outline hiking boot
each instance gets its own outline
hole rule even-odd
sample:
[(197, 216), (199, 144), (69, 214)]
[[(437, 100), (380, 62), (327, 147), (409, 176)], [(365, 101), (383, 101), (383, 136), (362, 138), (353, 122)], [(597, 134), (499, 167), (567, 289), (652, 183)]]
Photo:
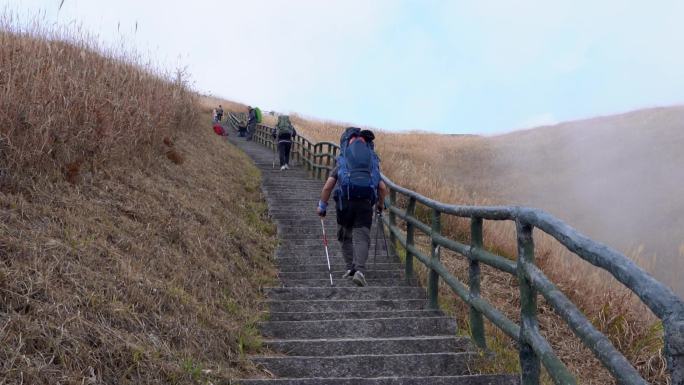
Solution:
[(354, 275), (355, 271), (353, 270), (346, 270), (342, 277), (344, 279), (352, 279)]
[(357, 285), (361, 287), (367, 286), (367, 283), (363, 274), (359, 271), (357, 271), (354, 275), (352, 281)]
[(286, 169), (286, 165), (284, 165), (280, 167), (281, 172), (282, 171)]
[(286, 170), (289, 170), (290, 169), (288, 164), (285, 164), (284, 166)]

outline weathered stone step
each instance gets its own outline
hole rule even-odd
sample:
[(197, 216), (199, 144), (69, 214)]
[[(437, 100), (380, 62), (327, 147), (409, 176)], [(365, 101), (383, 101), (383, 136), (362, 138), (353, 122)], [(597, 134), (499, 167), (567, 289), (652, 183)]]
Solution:
[[(321, 287), (330, 286), (330, 280), (329, 279), (315, 279), (293, 280), (281, 280), (280, 283), (282, 287)], [(389, 279), (367, 279), (368, 287), (389, 287), (412, 286), (416, 286), (417, 282), (408, 283), (404, 278), (391, 278)], [(343, 279), (340, 277), (333, 277), (334, 287), (359, 287), (349, 279)]]
[(317, 312), (340, 311), (380, 311), (403, 310), (420, 310), (428, 308), (426, 300), (414, 299), (405, 300), (400, 300), (302, 300), (280, 301), (264, 301), (271, 312)]
[(268, 321), (294, 321), (317, 320), (352, 319), (394, 318), (414, 317), (434, 317), (443, 316), (442, 312), (435, 310), (406, 310), (398, 311), (348, 311), (342, 312), (338, 311), (322, 312), (271, 312), (268, 316)]
[(309, 196), (293, 196), (284, 191), (283, 194), (272, 194), (267, 197), (267, 200), (275, 202), (286, 205), (292, 205), (313, 204), (315, 208), (315, 206), (318, 202), (320, 197), (317, 197), (313, 195)]
[(313, 299), (317, 300), (326, 299), (338, 300), (347, 299), (351, 300), (392, 299), (426, 299), (425, 291), (421, 288), (417, 287), (399, 287), (395, 288), (377, 287), (321, 287), (299, 288), (291, 288), (273, 287), (266, 289), (267, 295), (271, 300), (302, 300)]
[[(292, 253), (296, 255), (321, 255), (325, 255), (324, 244), (323, 246), (322, 236), (317, 237), (313, 236), (303, 239), (289, 239), (289, 237), (282, 236), (280, 242), (278, 252), (281, 253)], [(341, 246), (336, 239), (332, 239), (328, 235), (328, 251), (332, 250), (341, 251)], [(384, 243), (380, 240), (378, 243), (378, 256), (387, 254), (384, 250)], [(369, 252), (369, 256), (375, 255), (375, 241), (371, 239)]]
[[(317, 253), (311, 253), (311, 255), (304, 255), (280, 254), (276, 253), (276, 262), (282, 266), (287, 265), (314, 264), (318, 264), (326, 261), (326, 254), (319, 249)], [(374, 255), (374, 251), (372, 249), (367, 261), (367, 264), (373, 264), (374, 262), (381, 263), (399, 263), (398, 258), (384, 254), (386, 253), (380, 254), (379, 250), (377, 256)], [(344, 258), (340, 255), (334, 255), (330, 254), (330, 260), (331, 264), (344, 264)]]
[(465, 352), (457, 353), (400, 354), (392, 355), (359, 355), (324, 357), (306, 357), (302, 356), (286, 357), (251, 357), (254, 362), (262, 365), (270, 372), (279, 377), (297, 378), (316, 377), (351, 377), (410, 376), (461, 375), (469, 373), (468, 365), (475, 358), (475, 354)]
[[(280, 210), (275, 212), (270, 210), (268, 215), (277, 222), (284, 221), (289, 221), (295, 218), (302, 218), (302, 213), (306, 213), (307, 217), (310, 214), (316, 220), (315, 206), (312, 207), (308, 207), (286, 211)], [(334, 222), (337, 220), (333, 213), (333, 215), (328, 215), (328, 219)], [(320, 220), (317, 225), (320, 226)]]
[(359, 319), (318, 320), (310, 321), (266, 321), (259, 324), (263, 336), (273, 338), (305, 338), (309, 339), (324, 338), (397, 337), (438, 335), (455, 335), (457, 329), (455, 319), (448, 317), (407, 317), (403, 318)]
[[(317, 207), (318, 199), (316, 198), (310, 197), (307, 199), (300, 200), (296, 203), (292, 203), (292, 201), (287, 201), (281, 200), (277, 197), (271, 197), (266, 199), (270, 206), (274, 210), (288, 210), (297, 209), (306, 210), (302, 212), (305, 214), (312, 215), (314, 219), (318, 219), (318, 217), (315, 213), (315, 208)], [(307, 216), (302, 216), (305, 218)]]
[(409, 354), (455, 352), (475, 351), (468, 338), (457, 338), (453, 336), (430, 336), (428, 337), (371, 338), (329, 339), (265, 340), (264, 344), (273, 350), (292, 356), (317, 356), (366, 355), (393, 354)]
[[(300, 254), (307, 255), (311, 252), (314, 252), (320, 255), (325, 255), (325, 250), (321, 236), (316, 237), (315, 235), (304, 239), (298, 238), (293, 239), (286, 236), (281, 237), (278, 250), (281, 253), (291, 253), (295, 256)], [(334, 250), (341, 253), (341, 245), (335, 240), (328, 239), (328, 251)], [(377, 250), (377, 256), (388, 255), (384, 250), (384, 245), (382, 242), (378, 242)], [(369, 251), (369, 256), (375, 255), (375, 242), (371, 239)]]
[[(323, 271), (328, 272), (328, 266), (326, 262), (322, 264), (301, 264), (297, 265), (289, 264), (284, 264), (280, 265), (279, 270), (282, 272), (321, 272)], [(403, 270), (404, 269), (403, 265), (396, 263), (377, 263), (373, 264), (368, 261), (366, 263), (366, 267), (370, 272), (372, 266), (372, 270)], [(331, 267), (332, 271), (345, 271), (347, 265), (341, 264), (332, 264)], [(326, 258), (322, 258), (323, 262), (325, 262)]]
[[(285, 280), (308, 279), (329, 279), (327, 267), (325, 271), (315, 272), (281, 272), (278, 274), (281, 279)], [(366, 272), (365, 277), (367, 279), (372, 279), (399, 278), (403, 277), (403, 270), (371, 270)], [(339, 279), (344, 274), (345, 270), (332, 271), (333, 280)]]
[[(319, 232), (303, 233), (291, 233), (286, 229), (282, 229), (282, 231), (278, 234), (281, 235), (279, 243), (282, 247), (288, 248), (295, 247), (323, 247), (322, 240), (322, 232), (320, 232), (320, 228), (318, 228)], [(337, 240), (337, 231), (329, 232), (326, 229), (326, 235), (329, 242), (329, 247), (334, 247), (339, 246), (339, 242)], [(384, 242), (382, 238), (377, 240), (378, 248), (384, 247)], [(371, 246), (375, 244), (375, 238), (373, 234), (371, 234), (370, 243), (371, 241)]]
[(458, 376), (403, 377), (390, 376), (386, 377), (364, 378), (357, 377), (339, 378), (303, 378), (247, 380), (237, 380), (235, 384), (244, 385), (516, 385), (520, 384), (519, 376), (515, 375), (462, 375)]
[[(325, 264), (327, 272), (327, 265), (325, 255), (321, 256), (320, 255), (306, 258), (298, 258), (288, 257), (280, 258), (276, 256), (275, 261), (276, 265), (283, 271), (293, 270), (297, 272), (299, 266), (307, 266), (312, 265)], [(378, 256), (376, 260), (371, 256), (366, 263), (367, 270), (384, 270), (383, 266), (387, 266), (393, 268), (405, 269), (403, 264), (399, 264), (397, 260), (393, 258), (389, 259), (385, 256)], [(344, 270), (346, 267), (343, 257), (338, 255), (330, 255), (330, 261), (333, 270)]]

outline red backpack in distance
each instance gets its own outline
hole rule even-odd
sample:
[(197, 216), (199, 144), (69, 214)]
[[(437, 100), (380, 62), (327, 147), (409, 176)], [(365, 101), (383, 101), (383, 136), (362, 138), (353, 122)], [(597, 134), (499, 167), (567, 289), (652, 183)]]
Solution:
[(223, 136), (225, 135), (225, 132), (223, 128), (220, 124), (217, 123), (213, 125), (214, 132), (218, 135)]

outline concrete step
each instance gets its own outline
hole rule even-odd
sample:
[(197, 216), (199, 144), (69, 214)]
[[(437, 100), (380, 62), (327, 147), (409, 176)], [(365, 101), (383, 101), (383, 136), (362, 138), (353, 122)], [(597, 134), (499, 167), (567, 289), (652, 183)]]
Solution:
[(520, 385), (520, 380), (518, 375), (463, 375), (461, 376), (399, 377), (393, 376), (369, 378), (352, 377), (342, 378), (306, 378), (243, 380), (238, 380), (234, 383), (241, 385)]
[(455, 335), (457, 330), (456, 321), (449, 317), (405, 317), (403, 318), (348, 319), (303, 321), (269, 321), (260, 323), (259, 327), (263, 336), (269, 338), (298, 338), (305, 339), (328, 338), (350, 338), (371, 337), (375, 338), (440, 335)]
[(409, 299), (426, 299), (426, 293), (422, 288), (416, 287), (324, 287), (293, 288), (271, 287), (273, 288), (266, 288), (266, 292), (269, 299), (274, 300), (306, 300), (310, 299), (315, 300), (354, 300)]
[[(326, 271), (314, 272), (281, 272), (278, 274), (281, 279), (286, 280), (316, 279), (329, 279), (329, 274), (326, 267)], [(365, 279), (374, 279), (399, 278), (403, 278), (403, 270), (374, 270), (368, 271), (365, 275)], [(344, 274), (344, 270), (336, 270), (332, 272), (333, 280), (339, 279)]]
[[(280, 280), (279, 284), (283, 287), (319, 287), (330, 286), (330, 280), (329, 279), (314, 279), (292, 280)], [(367, 279), (368, 287), (390, 287), (413, 286), (418, 286), (415, 281), (408, 283), (404, 278), (391, 278), (389, 279)], [(359, 287), (349, 279), (343, 279), (340, 277), (333, 277), (334, 287)]]
[(319, 312), (272, 312), (268, 314), (268, 321), (294, 321), (317, 320), (352, 319), (396, 318), (411, 317), (411, 318), (420, 317), (438, 317), (444, 315), (440, 311), (434, 310), (406, 310), (398, 311), (351, 311), (341, 312), (337, 311)]
[(453, 336), (431, 336), (429, 337), (372, 338), (333, 339), (265, 340), (264, 344), (272, 350), (292, 356), (315, 356), (319, 357), (349, 355), (409, 354), (455, 352), (475, 351), (469, 339), (465, 338), (457, 338)]
[[(326, 259), (324, 257), (321, 264), (300, 264), (296, 265), (290, 264), (279, 264), (279, 271), (284, 273), (287, 272), (328, 272), (328, 267)], [(398, 263), (367, 263), (370, 261), (366, 261), (366, 269), (370, 272), (371, 270), (378, 271), (404, 270), (404, 266)], [(346, 264), (331, 264), (331, 271), (340, 271), (344, 272), (346, 269)]]
[[(288, 253), (295, 254), (292, 256), (307, 255), (325, 255), (324, 245), (321, 237), (317, 238), (312, 238), (307, 242), (297, 241), (299, 242), (288, 241), (283, 233), (280, 242), (278, 252), (279, 254)], [(328, 237), (329, 242), (328, 246), (329, 252), (335, 251), (337, 253), (341, 256), (341, 245), (336, 239)], [(378, 257), (388, 255), (384, 250), (384, 244), (381, 242), (378, 243)], [(373, 256), (375, 253), (375, 242), (371, 240), (369, 251), (369, 256)]]
[[(282, 256), (276, 255), (276, 262), (279, 266), (294, 265), (300, 265), (319, 264), (326, 261), (326, 256), (319, 251), (317, 254), (302, 256)], [(376, 267), (374, 263), (381, 264), (389, 263), (398, 264), (399, 260), (395, 257), (383, 255), (379, 255), (376, 257), (371, 253), (368, 258), (366, 265)], [(330, 260), (331, 264), (338, 265), (344, 264), (344, 258), (340, 255), (330, 255)]]
[(305, 312), (354, 311), (381, 311), (404, 310), (422, 310), (428, 308), (426, 300), (414, 299), (405, 300), (400, 300), (304, 300), (282, 301), (264, 301), (271, 312)]
[(394, 355), (357, 355), (326, 357), (310, 357), (304, 356), (282, 357), (251, 357), (252, 361), (261, 365), (278, 377), (293, 378), (320, 377), (358, 377), (362, 378), (388, 376), (430, 376), (463, 375), (469, 373), (468, 365), (473, 361), (476, 355), (472, 353), (463, 352), (459, 353), (398, 354)]

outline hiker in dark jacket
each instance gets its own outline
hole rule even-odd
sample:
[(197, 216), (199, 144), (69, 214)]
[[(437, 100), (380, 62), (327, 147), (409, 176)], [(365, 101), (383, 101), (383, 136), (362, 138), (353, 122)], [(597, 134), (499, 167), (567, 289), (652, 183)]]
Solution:
[(322, 190), (316, 213), (323, 218), (326, 214), (329, 199), (334, 189), (338, 229), (338, 240), (341, 244), (343, 256), (346, 264), (346, 271), (342, 278), (351, 278), (355, 284), (366, 287), (365, 270), (365, 264), (368, 257), (370, 242), (370, 230), (373, 218), (373, 210), (380, 213), (384, 208), (384, 200), (388, 193), (386, 185), (380, 178), (379, 160), (373, 149), (374, 134), (370, 131), (349, 127), (342, 136), (341, 151), (337, 165), (332, 171)]
[(296, 131), (290, 121), (289, 116), (285, 115), (278, 116), (278, 121), (276, 125), (272, 130), (272, 136), (275, 141), (277, 141), (277, 147), (279, 155), (280, 165), (280, 170), (284, 170), (289, 169), (289, 157), (293, 140), (296, 135)]
[(247, 136), (246, 140), (248, 141), (252, 140), (254, 134), (256, 129), (257, 119), (257, 117), (255, 109), (250, 106), (248, 108), (248, 115), (247, 132)]
[(216, 117), (218, 121), (219, 123), (220, 121), (221, 123), (224, 112), (221, 105), (219, 105), (218, 109), (216, 111)]

